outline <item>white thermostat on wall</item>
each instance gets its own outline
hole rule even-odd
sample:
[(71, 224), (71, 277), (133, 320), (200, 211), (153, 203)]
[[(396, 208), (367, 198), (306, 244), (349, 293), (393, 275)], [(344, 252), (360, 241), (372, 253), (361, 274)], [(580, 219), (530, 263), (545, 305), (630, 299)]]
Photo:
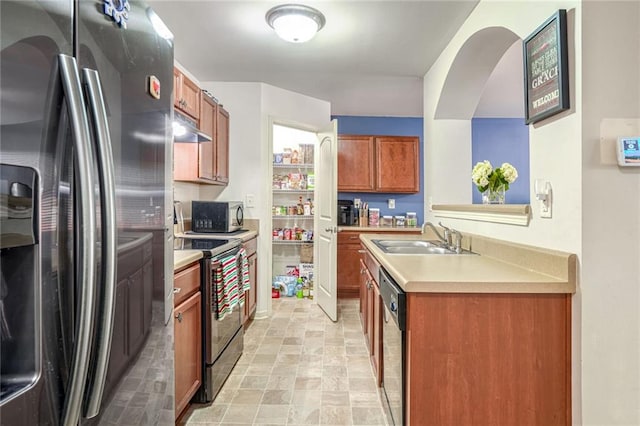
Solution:
[(618, 137), (617, 154), (618, 164), (621, 166), (631, 166), (640, 167), (640, 136), (634, 136), (630, 137)]

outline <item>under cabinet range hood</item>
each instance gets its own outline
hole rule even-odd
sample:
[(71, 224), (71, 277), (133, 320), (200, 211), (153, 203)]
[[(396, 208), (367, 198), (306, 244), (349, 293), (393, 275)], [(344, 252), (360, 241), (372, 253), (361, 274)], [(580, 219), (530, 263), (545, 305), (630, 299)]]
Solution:
[(198, 130), (196, 121), (178, 111), (174, 110), (173, 132), (174, 142), (185, 143), (212, 142), (212, 136), (206, 134)]

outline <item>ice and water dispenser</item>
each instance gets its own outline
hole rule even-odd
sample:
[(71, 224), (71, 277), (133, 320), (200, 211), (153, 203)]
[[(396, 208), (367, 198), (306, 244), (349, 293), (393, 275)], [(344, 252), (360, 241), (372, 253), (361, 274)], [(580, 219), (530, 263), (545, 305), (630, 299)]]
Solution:
[(0, 164), (0, 322), (1, 374), (0, 405), (34, 384), (38, 376), (39, 344), (39, 312), (38, 239), (38, 179), (35, 170), (27, 167)]

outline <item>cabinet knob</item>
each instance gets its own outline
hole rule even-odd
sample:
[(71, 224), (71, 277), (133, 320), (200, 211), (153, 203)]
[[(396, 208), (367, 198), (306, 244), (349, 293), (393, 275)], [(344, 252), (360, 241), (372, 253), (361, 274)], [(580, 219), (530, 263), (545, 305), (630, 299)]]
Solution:
[(175, 317), (178, 321), (179, 322), (181, 323), (183, 318), (182, 313), (180, 312), (176, 314)]
[(174, 288), (173, 290), (173, 294), (177, 294), (181, 292), (181, 288)]

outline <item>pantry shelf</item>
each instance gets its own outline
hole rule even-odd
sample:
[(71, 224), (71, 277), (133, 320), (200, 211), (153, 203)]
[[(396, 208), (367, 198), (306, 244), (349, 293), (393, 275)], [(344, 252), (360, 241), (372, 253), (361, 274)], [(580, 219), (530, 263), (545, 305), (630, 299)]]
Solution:
[(272, 243), (276, 245), (298, 245), (309, 244), (313, 244), (313, 240), (309, 241), (299, 240), (272, 240)]
[(275, 164), (274, 162), (273, 167), (273, 168), (282, 169), (311, 169), (315, 166), (312, 164), (279, 164), (281, 163)]
[(273, 215), (272, 218), (275, 219), (312, 219), (315, 217), (312, 215)]

